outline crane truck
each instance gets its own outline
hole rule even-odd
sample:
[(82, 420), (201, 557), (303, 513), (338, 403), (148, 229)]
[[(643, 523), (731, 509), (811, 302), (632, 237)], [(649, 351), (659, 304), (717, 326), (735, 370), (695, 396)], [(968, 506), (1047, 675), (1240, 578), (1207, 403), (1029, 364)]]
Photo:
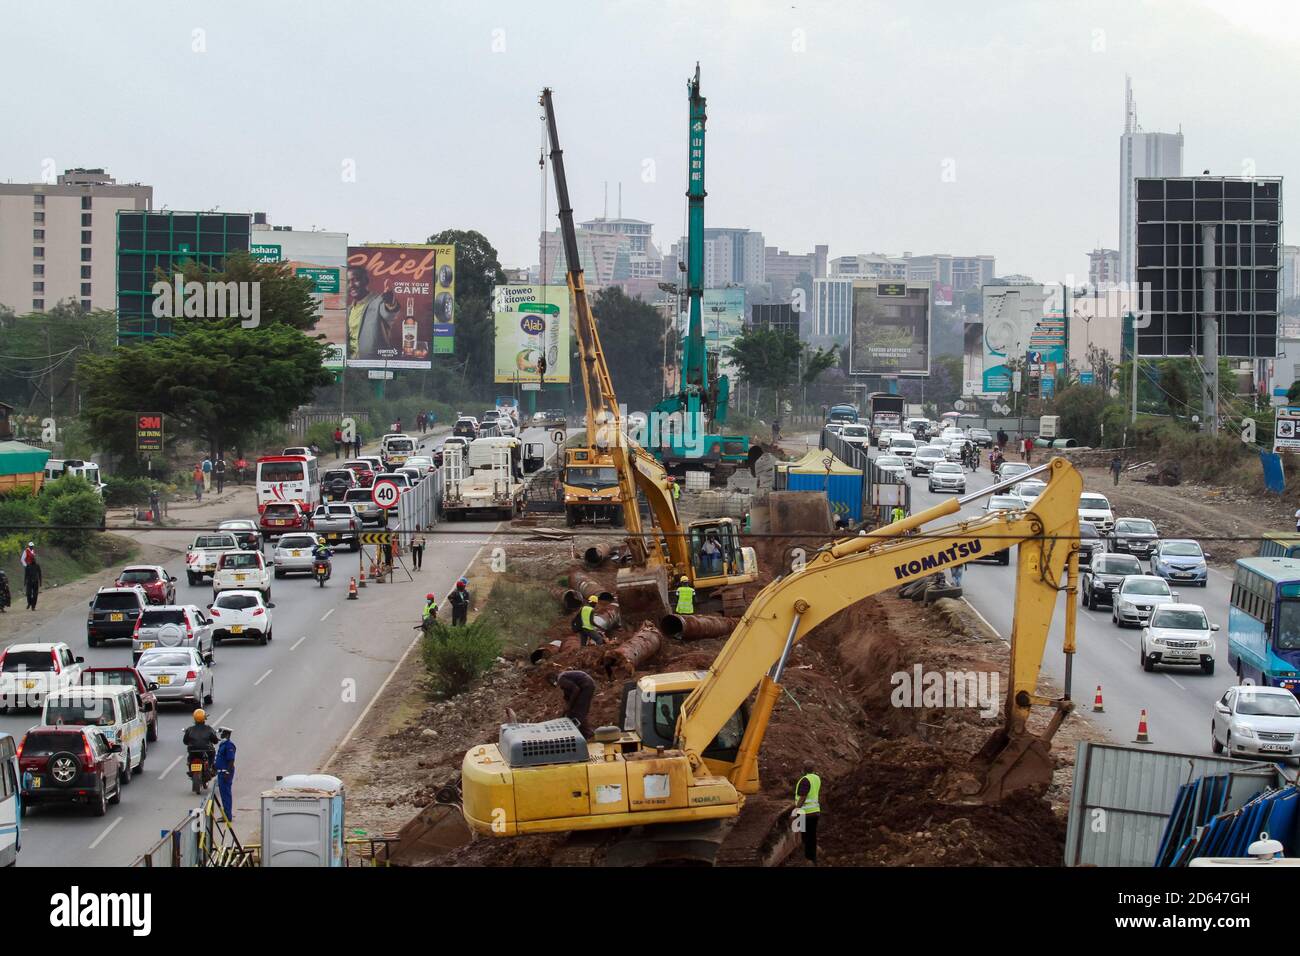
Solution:
[[(626, 527), (632, 565), (619, 570), (617, 585), (620, 604), (625, 612), (667, 607), (670, 574), (674, 583), (685, 576), (701, 593), (702, 608), (726, 602), (726, 590), (754, 581), (759, 573), (754, 549), (742, 546), (736, 521), (729, 518), (700, 519), (682, 527), (664, 466), (628, 436), (601, 345), (597, 325), (586, 295), (564, 165), (550, 91), (544, 89), (541, 100), (548, 131), (562, 237), (566, 251), (567, 280), (573, 299), (580, 372), (587, 403), (587, 438), (585, 446), (566, 449), (564, 476), (566, 511), (573, 507), (616, 509), (611, 520)], [(701, 547), (711, 536), (718, 541), (723, 559), (718, 564), (705, 564), (700, 557)], [(645, 532), (637, 493), (645, 496), (655, 528)], [(581, 500), (570, 503), (570, 495), (582, 491)], [(590, 475), (591, 485), (579, 484)]]
[[(1049, 742), (1073, 708), (1070, 691), (1075, 634), (1081, 475), (1060, 457), (1017, 478), (1041, 476), (1047, 485), (1027, 511), (996, 511), (934, 528), (932, 523), (956, 514), (965, 503), (1006, 489), (1014, 482), (1004, 482), (960, 499), (954, 498), (868, 534), (826, 544), (801, 568), (772, 582), (758, 594), (707, 672), (642, 676), (625, 704), (623, 727), (599, 727), (588, 742), (568, 720), (502, 725), (498, 741), (471, 747), (462, 760), (463, 815), (473, 830), (498, 837), (716, 820), (739, 815), (746, 796), (759, 790), (758, 757), (792, 648), (820, 624), (858, 601), (1018, 543), (1008, 685), (1002, 724), (967, 766), (949, 776), (949, 796), (958, 803), (993, 803), (1015, 790), (1050, 783), (1053, 766)], [(1065, 683), (1060, 699), (1039, 695), (1038, 679), (1055, 607), (1065, 591)], [(1030, 733), (1027, 723), (1036, 704), (1055, 711), (1041, 734)]]

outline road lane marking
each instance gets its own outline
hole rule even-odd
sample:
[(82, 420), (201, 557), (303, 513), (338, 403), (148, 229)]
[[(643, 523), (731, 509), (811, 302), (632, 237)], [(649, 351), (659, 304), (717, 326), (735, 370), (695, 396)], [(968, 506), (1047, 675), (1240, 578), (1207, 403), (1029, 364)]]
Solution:
[(214, 723), (220, 725), (231, 712), (233, 708), (227, 708), (227, 710), (217, 717)]
[(336, 609), (332, 608), (324, 614), (320, 620), (323, 623)]
[(181, 761), (183, 755), (178, 755), (159, 776), (160, 781), (165, 778), (170, 771)]
[(1117, 640), (1118, 640), (1127, 648), (1131, 651), (1137, 649), (1124, 638), (1116, 635)]
[(1176, 685), (1181, 690), (1186, 690), (1186, 688), (1170, 675), (1167, 673), (1162, 674)]
[(268, 669), (264, 674), (255, 681), (253, 686), (257, 686), (270, 675), (273, 671), (273, 669)]
[(307, 635), (305, 634), (297, 640), (290, 648), (291, 651), (294, 650), (306, 639)]
[(123, 817), (119, 816), (116, 820), (104, 829), (96, 839), (89, 845), (88, 850), (94, 850), (108, 835), (108, 834), (122, 822)]

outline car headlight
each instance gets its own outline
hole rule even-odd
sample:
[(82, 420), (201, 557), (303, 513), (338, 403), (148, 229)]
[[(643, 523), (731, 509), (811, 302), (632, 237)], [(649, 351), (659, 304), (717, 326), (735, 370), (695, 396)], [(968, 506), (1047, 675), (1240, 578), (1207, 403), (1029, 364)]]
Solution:
[(1234, 731), (1236, 735), (1242, 738), (1255, 739), (1255, 732), (1249, 727), (1242, 725), (1238, 725)]
[(1127, 601), (1121, 600), (1119, 603), (1119, 609), (1125, 611), (1136, 611), (1135, 605)]
[(1213, 639), (1207, 639), (1203, 639), (1198, 642), (1200, 647), (1213, 647), (1214, 643)]

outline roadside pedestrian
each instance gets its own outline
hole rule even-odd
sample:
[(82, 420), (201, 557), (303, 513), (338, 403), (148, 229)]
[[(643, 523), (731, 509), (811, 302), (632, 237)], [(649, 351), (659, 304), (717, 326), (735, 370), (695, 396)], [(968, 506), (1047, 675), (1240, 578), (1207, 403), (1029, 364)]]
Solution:
[(201, 463), (202, 480), (205, 491), (211, 491), (213, 463), (210, 457), (205, 457)]
[(813, 865), (817, 865), (817, 827), (821, 809), (819, 800), (821, 781), (820, 776), (814, 772), (812, 763), (804, 763), (804, 775), (797, 781), (795, 791), (795, 805), (791, 815), (795, 823), (796, 831), (801, 831), (805, 858)]
[(24, 567), (24, 584), (28, 610), (35, 611), (40, 591), (43, 581), (43, 573), (40, 565), (34, 556)]
[(422, 567), (422, 560), (424, 551), (426, 544), (422, 531), (421, 526), (417, 525), (410, 546), (414, 570), (419, 571)]
[(954, 566), (949, 570), (949, 574), (951, 581), (953, 587), (961, 588), (964, 575), (964, 565), (959, 564)]
[(1022, 451), (1023, 461), (1027, 463), (1031, 461), (1033, 444), (1032, 439), (1028, 437), (1025, 437), (1022, 447)]
[(235, 466), (238, 483), (242, 485), (246, 480), (248, 464), (246, 459), (242, 455), (235, 461)]
[(997, 433), (997, 443), (999, 450), (1004, 450), (1008, 441), (1008, 437), (1006, 432), (1000, 428)]
[(448, 599), (452, 609), (452, 626), (464, 626), (467, 622), (467, 615), (472, 602), (471, 596), (467, 587), (468, 581), (462, 577), (457, 582)]
[(223, 493), (227, 466), (223, 456), (219, 453), (213, 467), (213, 474), (216, 482), (218, 495)]
[(7, 575), (1, 568), (0, 570), (0, 613), (4, 613), (8, 607), (12, 602), (12, 598)]
[(204, 488), (204, 473), (200, 463), (195, 468), (193, 475), (195, 494), (196, 500), (201, 501)]
[(155, 525), (161, 525), (162, 521), (161, 508), (161, 496), (156, 488), (149, 492), (149, 503), (152, 520)]
[(421, 626), (426, 636), (431, 632), (432, 626), (437, 621), (437, 612), (438, 608), (436, 595), (429, 592), (426, 596), (426, 602), (422, 612)]
[(595, 681), (583, 670), (568, 670), (559, 673), (551, 672), (547, 677), (548, 682), (560, 690), (564, 697), (565, 705), (564, 717), (572, 721), (584, 738), (590, 739), (594, 732), (588, 721), (591, 705), (596, 689)]
[(220, 742), (217, 747), (214, 767), (217, 777), (217, 787), (220, 800), (227, 821), (233, 822), (233, 783), (235, 772), (236, 747), (233, 742), (231, 729), (223, 727), (219, 729)]
[(360, 437), (357, 437), (354, 441), (354, 457), (360, 457), (362, 453), (362, 441)]
[(30, 563), (36, 560), (36, 555), (34, 541), (29, 541), (27, 545), (20, 555), (20, 566), (25, 567)]
[(416, 422), (417, 428), (421, 435), (425, 434), (426, 416), (424, 412), (421, 412), (417, 414)]
[(432, 410), (430, 410), (427, 415), (427, 425), (430, 430), (433, 430), (436, 420), (436, 413)]
[(1297, 509), (1295, 514), (1296, 524), (1296, 529), (1299, 534), (1300, 532), (1300, 509)]
[(336, 459), (340, 459), (342, 455), (343, 436), (341, 428), (336, 427), (333, 434), (333, 439), (335, 446), (335, 455)]
[[(1113, 485), (1118, 486), (1120, 476), (1123, 466), (1123, 461), (1118, 453), (1112, 459), (1109, 466), (1113, 477)], [(1297, 526), (1300, 527), (1300, 521)], [(1300, 515), (1300, 511), (1296, 514)]]
[(589, 642), (600, 646), (605, 643), (602, 635), (594, 620), (594, 615), (598, 602), (597, 595), (592, 595), (579, 611), (579, 628), (580, 646), (586, 646)]

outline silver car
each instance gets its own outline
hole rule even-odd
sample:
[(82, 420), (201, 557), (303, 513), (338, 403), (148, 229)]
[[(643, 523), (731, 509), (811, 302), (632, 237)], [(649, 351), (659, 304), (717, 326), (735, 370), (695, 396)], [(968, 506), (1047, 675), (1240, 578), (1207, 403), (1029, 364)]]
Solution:
[(966, 478), (964, 470), (960, 465), (950, 462), (939, 462), (932, 466), (928, 482), (928, 488), (929, 492), (953, 491), (965, 494), (966, 489)]
[(191, 648), (197, 651), (203, 659), (211, 661), (213, 654), (213, 626), (211, 618), (199, 607), (191, 605), (187, 606), (174, 605), (147, 608), (142, 614), (132, 637), (133, 662), (138, 661), (144, 653), (154, 649), (174, 649)]
[(286, 534), (277, 542), (272, 554), (274, 565), (274, 574), (276, 578), (282, 578), (288, 573), (304, 572), (310, 574), (312, 570), (312, 551), (320, 541), (315, 534), (304, 533)]
[(1240, 685), (1228, 689), (1214, 705), (1212, 720), (1212, 750), (1216, 753), (1228, 752), (1231, 756), (1256, 755), (1294, 762), (1300, 751), (1300, 704), (1293, 693), (1286, 688), (1249, 685)]
[(1113, 595), (1112, 620), (1115, 625), (1122, 628), (1131, 624), (1138, 626), (1147, 626), (1155, 607), (1177, 603), (1178, 593), (1172, 591), (1164, 579), (1152, 575), (1132, 574), (1125, 577)]
[(135, 666), (147, 683), (156, 685), (153, 692), (158, 702), (191, 702), (196, 706), (212, 704), (214, 697), (214, 677), (212, 668), (194, 648), (157, 648), (144, 652)]

